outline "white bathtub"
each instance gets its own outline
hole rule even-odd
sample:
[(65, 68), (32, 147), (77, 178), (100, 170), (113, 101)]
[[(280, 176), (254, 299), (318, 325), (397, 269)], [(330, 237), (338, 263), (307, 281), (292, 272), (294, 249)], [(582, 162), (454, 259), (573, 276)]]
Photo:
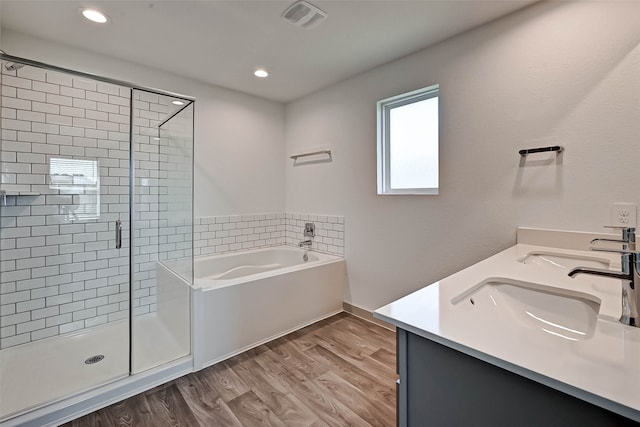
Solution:
[(304, 250), (288, 246), (274, 247), (215, 256), (199, 257), (194, 260), (193, 313), (193, 343), (194, 369), (201, 369), (341, 311), (347, 279), (344, 258), (315, 252), (307, 252), (308, 260), (303, 260)]

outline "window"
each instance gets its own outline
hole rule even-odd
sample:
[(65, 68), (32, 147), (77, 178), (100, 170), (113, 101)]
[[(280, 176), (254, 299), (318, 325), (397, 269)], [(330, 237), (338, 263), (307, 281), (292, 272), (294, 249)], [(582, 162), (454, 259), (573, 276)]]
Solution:
[(383, 100), (377, 102), (378, 120), (378, 194), (438, 194), (439, 184), (439, 109), (438, 104), (439, 84)]
[(57, 190), (62, 194), (73, 195), (73, 204), (61, 206), (61, 210), (66, 216), (68, 221), (79, 220), (88, 220), (99, 219), (100, 215), (100, 185), (99, 166), (97, 160), (87, 160), (60, 158), (49, 158), (50, 178), (49, 188)]

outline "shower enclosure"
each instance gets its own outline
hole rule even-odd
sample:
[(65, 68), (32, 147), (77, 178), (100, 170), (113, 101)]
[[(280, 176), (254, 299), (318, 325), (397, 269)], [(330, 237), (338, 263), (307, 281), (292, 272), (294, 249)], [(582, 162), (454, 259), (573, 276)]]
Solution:
[[(190, 355), (190, 292), (188, 284), (192, 283), (192, 239), (193, 99), (179, 96), (1, 54), (1, 97), (0, 266), (0, 422), (46, 405), (163, 365)], [(175, 271), (156, 268), (164, 261), (171, 261)]]

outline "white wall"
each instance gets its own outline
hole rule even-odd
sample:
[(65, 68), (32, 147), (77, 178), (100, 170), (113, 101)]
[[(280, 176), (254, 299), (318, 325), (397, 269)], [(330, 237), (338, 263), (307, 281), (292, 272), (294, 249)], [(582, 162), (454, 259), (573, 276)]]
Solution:
[[(2, 35), (1, 18), (0, 20), (0, 50), (3, 49), (2, 39)], [(2, 1), (0, 0), (0, 19), (2, 15)]]
[[(516, 226), (599, 231), (608, 220), (609, 203), (619, 201), (640, 203), (636, 166), (640, 158), (640, 28), (637, 24), (640, 2), (544, 2), (286, 105), (286, 137), (288, 153), (304, 151), (305, 147), (329, 146), (333, 151), (334, 162), (297, 167), (286, 162), (286, 210), (345, 214), (346, 254), (350, 285), (345, 301), (370, 310), (452, 273), (513, 244)], [(441, 119), (441, 187), (439, 196), (376, 196), (376, 100), (433, 84), (440, 83)], [(558, 144), (567, 148), (559, 164), (539, 164), (549, 155), (538, 155), (525, 167), (519, 167), (518, 149)]]
[[(2, 49), (12, 55), (32, 59), (70, 69), (82, 71), (196, 97), (195, 138), (195, 216), (206, 216), (263, 212), (282, 212), (284, 207), (284, 171), (281, 164), (284, 153), (284, 108), (282, 104), (247, 95), (239, 92), (206, 84), (150, 68), (66, 46), (14, 32), (4, 31), (2, 35)], [(176, 73), (190, 64), (175, 63)], [(174, 61), (168, 55), (166, 61)]]

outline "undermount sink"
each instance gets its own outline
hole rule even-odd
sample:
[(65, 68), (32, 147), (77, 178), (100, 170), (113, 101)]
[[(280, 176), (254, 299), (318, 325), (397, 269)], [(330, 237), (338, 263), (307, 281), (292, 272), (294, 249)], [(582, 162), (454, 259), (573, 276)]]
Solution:
[(487, 319), (509, 322), (561, 338), (573, 341), (583, 340), (591, 337), (595, 330), (600, 304), (595, 298), (585, 294), (577, 294), (570, 291), (524, 282), (505, 279), (490, 279), (484, 281), (453, 299), (452, 304), (471, 313), (476, 313), (479, 321)]
[(540, 251), (542, 252), (532, 252), (518, 261), (524, 264), (535, 265), (543, 268), (568, 270), (577, 267), (582, 267), (608, 269), (610, 266), (610, 261), (604, 258), (582, 256)]

